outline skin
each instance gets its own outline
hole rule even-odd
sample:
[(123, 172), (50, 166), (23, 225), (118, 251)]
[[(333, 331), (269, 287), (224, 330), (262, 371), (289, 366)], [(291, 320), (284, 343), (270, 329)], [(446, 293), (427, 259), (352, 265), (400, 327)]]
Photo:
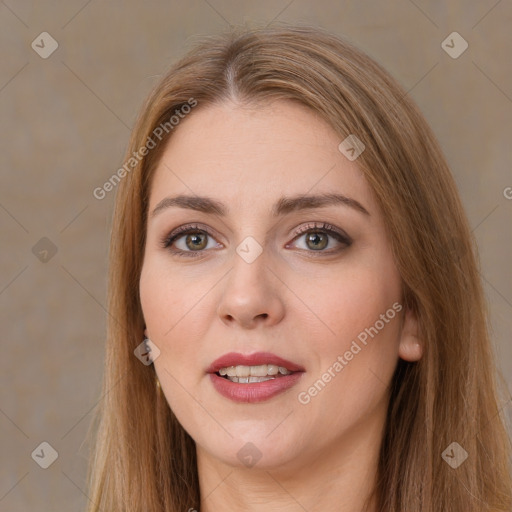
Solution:
[[(224, 203), (229, 211), (225, 217), (173, 206), (148, 217), (144, 262), (140, 279), (140, 298), (148, 336), (162, 352), (153, 363), (165, 397), (182, 425), (196, 442), (203, 512), (222, 510), (276, 511), (361, 511), (374, 482), (388, 401), (388, 386), (399, 358), (415, 362), (423, 355), (414, 315), (402, 308), (307, 405), (298, 400), (299, 392), (307, 391), (350, 347), (353, 340), (402, 298), (400, 276), (396, 268), (381, 213), (362, 172), (337, 149), (342, 139), (315, 113), (296, 103), (282, 100), (256, 108), (233, 101), (197, 109), (180, 123), (170, 140), (152, 179), (149, 212), (165, 197), (181, 194), (208, 196)], [(231, 402), (215, 391), (205, 370), (216, 358), (231, 351), (249, 353), (267, 350), (306, 368), (298, 385), (264, 402), (253, 404)], [(300, 210), (275, 218), (270, 215), (273, 204), (282, 196), (338, 192), (360, 202), (369, 214), (339, 204)], [(181, 225), (199, 223), (213, 233), (205, 238), (199, 257), (180, 257), (161, 245), (160, 240)], [(320, 249), (304, 235), (295, 235), (296, 228), (310, 227), (312, 222), (329, 224), (345, 231), (353, 241), (348, 246), (318, 228)], [(249, 235), (259, 243), (263, 251), (250, 265), (237, 254), (236, 248)], [(261, 454), (261, 459), (250, 469), (236, 455), (250, 441)], [(173, 249), (194, 252), (194, 242), (183, 235), (173, 243)], [(376, 510), (373, 501), (367, 510)]]

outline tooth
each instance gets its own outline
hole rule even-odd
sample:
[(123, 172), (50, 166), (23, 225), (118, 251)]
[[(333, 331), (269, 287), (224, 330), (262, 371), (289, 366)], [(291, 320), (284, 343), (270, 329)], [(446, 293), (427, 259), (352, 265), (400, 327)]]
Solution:
[(290, 371), (283, 367), (279, 367), (279, 372), (284, 375), (287, 375), (291, 373)]
[(246, 377), (239, 377), (238, 380), (239, 383), (247, 383), (249, 382), (249, 378), (248, 376)]
[(236, 366), (236, 376), (241, 377), (248, 377), (250, 373), (250, 367), (246, 366), (245, 366), (240, 365)]
[(224, 369), (220, 369), (219, 372), (220, 375), (223, 376), (227, 375), (227, 368), (222, 368)]
[(237, 375), (236, 370), (237, 369), (233, 366), (227, 368), (227, 375), (233, 377)]
[(268, 366), (267, 364), (267, 374), (270, 375), (275, 375), (278, 373), (279, 369), (279, 367), (278, 366), (269, 364)]
[(263, 377), (267, 375), (267, 366), (265, 363), (264, 365), (252, 366), (250, 368), (250, 375), (253, 376)]

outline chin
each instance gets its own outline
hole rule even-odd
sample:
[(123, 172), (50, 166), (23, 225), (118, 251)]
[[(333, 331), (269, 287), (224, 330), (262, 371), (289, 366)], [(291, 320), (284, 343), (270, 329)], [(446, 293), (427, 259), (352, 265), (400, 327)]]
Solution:
[(206, 446), (213, 448), (208, 451), (216, 458), (233, 467), (266, 470), (273, 470), (282, 468), (292, 463), (300, 456), (302, 450), (297, 438), (284, 430), (279, 437), (269, 434), (276, 426), (275, 422), (270, 429), (259, 427), (252, 436), (245, 430), (243, 434), (236, 433), (226, 425), (227, 430), (233, 434), (233, 438), (225, 439), (224, 444), (215, 440), (207, 440)]

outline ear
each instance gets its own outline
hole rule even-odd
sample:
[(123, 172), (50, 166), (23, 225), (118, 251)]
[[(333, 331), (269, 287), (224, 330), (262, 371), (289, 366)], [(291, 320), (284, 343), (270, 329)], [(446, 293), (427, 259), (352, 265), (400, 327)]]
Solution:
[(398, 353), (400, 358), (406, 361), (413, 362), (420, 360), (423, 354), (423, 341), (419, 336), (417, 319), (415, 313), (409, 308), (405, 309), (400, 336), (400, 340)]

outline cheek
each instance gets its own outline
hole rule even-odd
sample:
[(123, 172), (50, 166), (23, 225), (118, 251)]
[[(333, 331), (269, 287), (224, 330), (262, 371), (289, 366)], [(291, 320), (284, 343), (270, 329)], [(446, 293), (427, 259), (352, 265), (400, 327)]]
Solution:
[[(334, 333), (321, 324), (321, 330), (310, 332), (308, 338), (311, 342), (311, 349), (318, 355), (311, 367), (311, 371), (299, 391), (303, 393), (298, 397), (301, 404), (308, 404), (304, 409), (305, 420), (322, 416), (325, 428), (337, 433), (354, 425), (359, 425), (361, 420), (381, 407), (398, 359), (398, 345), (400, 310), (400, 290), (394, 283), (372, 273), (359, 272), (353, 277), (346, 276), (342, 279), (332, 281), (327, 294), (314, 297), (315, 310)], [(326, 410), (331, 412), (327, 415), (322, 413)]]
[(175, 325), (186, 316), (187, 312), (191, 309), (194, 303), (192, 293), (186, 292), (192, 288), (184, 282), (179, 273), (175, 273), (171, 276), (166, 266), (161, 264), (158, 258), (151, 258), (145, 259), (139, 283), (140, 291), (140, 300), (145, 322), (148, 329), (155, 342), (157, 339), (164, 340), (170, 337)]
[[(323, 390), (323, 384), (317, 381), (327, 382), (323, 396), (318, 402), (338, 404), (343, 396), (344, 411), (363, 409), (379, 401), (392, 375), (398, 359), (398, 351), (401, 289), (399, 274), (389, 264), (385, 273), (381, 265), (361, 265), (356, 270), (353, 266), (350, 272), (336, 272), (329, 282), (321, 280), (313, 293), (309, 291), (307, 303), (314, 305), (314, 311), (323, 322), (315, 322), (315, 328), (309, 330), (308, 337), (311, 342), (311, 347), (318, 356), (312, 368), (308, 384)], [(307, 294), (305, 287), (301, 293)]]
[[(212, 285), (207, 282), (200, 284), (195, 280), (191, 280), (178, 271), (170, 273), (168, 264), (160, 262), (158, 258), (148, 258), (143, 265), (140, 280), (140, 298), (143, 315), (150, 337), (160, 350), (161, 355), (155, 362), (155, 367), (159, 375), (166, 381), (165, 369), (182, 381), (189, 381), (195, 374), (190, 373), (190, 365), (197, 362), (198, 356), (197, 350), (201, 345), (201, 340), (205, 337), (208, 324), (211, 320), (211, 312), (207, 309), (209, 303), (206, 296)], [(174, 387), (171, 379), (170, 385)]]
[(166, 281), (157, 278), (157, 274), (154, 270), (146, 260), (142, 270), (139, 284), (140, 292), (140, 300), (145, 323), (151, 337), (156, 339), (162, 336), (165, 315), (163, 314), (166, 310), (170, 311), (168, 302), (169, 298), (165, 291), (167, 287)]
[(191, 407), (190, 396), (185, 390), (192, 388), (193, 374), (190, 370), (191, 363), (197, 359), (194, 355), (195, 345), (195, 330), (191, 324), (194, 318), (195, 311), (193, 294), (187, 295), (186, 290), (191, 288), (183, 282), (183, 277), (176, 273), (169, 276), (165, 265), (159, 264), (157, 258), (147, 258), (143, 266), (140, 279), (140, 300), (146, 326), (152, 340), (160, 350), (160, 355), (153, 363), (164, 394), (168, 403), (178, 417), (184, 417), (191, 412), (186, 409)]
[[(400, 289), (398, 277), (393, 275), (385, 276), (370, 269), (347, 273), (333, 273), (336, 277), (324, 281), (312, 291), (305, 288), (300, 295), (307, 298), (307, 304), (311, 304), (319, 320), (318, 340), (325, 340), (327, 347), (339, 340), (339, 349), (349, 340), (355, 339), (359, 334), (372, 326), (378, 321), (381, 327), (380, 315), (385, 315), (387, 320), (399, 315), (393, 308), (393, 304), (400, 301)], [(393, 322), (385, 322), (386, 328), (381, 330), (386, 331)]]

